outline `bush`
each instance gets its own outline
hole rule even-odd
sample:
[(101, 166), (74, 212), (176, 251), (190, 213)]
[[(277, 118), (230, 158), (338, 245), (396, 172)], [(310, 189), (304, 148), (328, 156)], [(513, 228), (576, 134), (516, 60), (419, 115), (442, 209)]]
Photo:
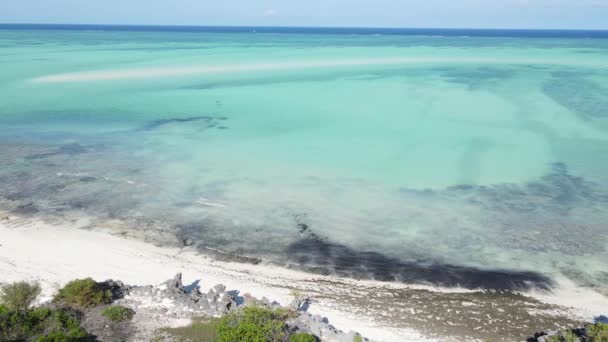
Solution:
[(59, 292), (55, 298), (55, 301), (63, 302), (71, 306), (74, 306), (80, 308), (88, 308), (104, 304), (110, 303), (112, 299), (111, 291), (103, 288), (102, 284), (96, 282), (90, 278), (74, 280), (65, 285)]
[(271, 310), (259, 307), (246, 307), (244, 309), (232, 312), (222, 318), (217, 326), (218, 338), (218, 342), (276, 342), (283, 341), (287, 334), (287, 326), (285, 321), (294, 314), (287, 310)]
[(10, 341), (24, 339), (27, 337), (34, 336), (42, 333), (44, 328), (42, 323), (49, 317), (51, 313), (49, 309), (36, 309), (31, 311), (3, 310), (0, 314), (0, 341)]
[(358, 334), (353, 337), (353, 342), (363, 342), (363, 339), (361, 335)]
[(54, 320), (54, 324), (56, 328), (52, 331), (65, 333), (68, 337), (73, 338), (77, 338), (81, 339), (89, 335), (80, 327), (80, 321), (78, 317), (75, 312), (64, 309), (60, 309), (53, 312), (52, 317)]
[(77, 342), (81, 341), (81, 339), (77, 337), (73, 337), (60, 331), (54, 331), (44, 336), (39, 337), (36, 341), (37, 342)]
[(2, 310), (0, 313), (0, 341), (22, 341), (24, 340), (42, 342), (70, 342), (83, 341), (89, 336), (80, 326), (80, 322), (77, 313), (64, 309), (52, 310), (48, 308), (38, 308), (31, 310), (10, 310)]
[(595, 323), (597, 324), (588, 325), (586, 328), (586, 333), (588, 337), (588, 342), (608, 342), (608, 324), (604, 323)]
[(41, 291), (40, 285), (36, 282), (32, 283), (22, 281), (2, 286), (0, 290), (0, 303), (2, 303), (10, 310), (24, 310), (28, 309), (38, 296)]
[(131, 320), (135, 313), (132, 309), (119, 305), (114, 305), (106, 308), (102, 311), (102, 315), (108, 319), (112, 321), (120, 321)]
[(577, 336), (575, 334), (568, 330), (569, 331), (559, 331), (557, 335), (553, 335), (548, 338), (548, 342), (578, 342), (579, 340)]
[(317, 342), (317, 338), (313, 335), (305, 333), (298, 333), (291, 336), (290, 335), (289, 342)]

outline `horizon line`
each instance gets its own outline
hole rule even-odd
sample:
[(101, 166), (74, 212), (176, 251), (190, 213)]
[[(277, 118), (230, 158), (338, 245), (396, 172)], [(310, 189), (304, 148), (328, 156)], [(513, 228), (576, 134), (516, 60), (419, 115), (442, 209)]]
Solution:
[(486, 31), (559, 31), (582, 32), (608, 32), (608, 28), (603, 29), (593, 28), (511, 28), (489, 27), (409, 27), (367, 26), (314, 26), (296, 25), (292, 26), (288, 25), (233, 25), (229, 24), (215, 25), (185, 24), (120, 24), (116, 23), (112, 24), (94, 23), (39, 23), (17, 22), (0, 22), (0, 26), (16, 25), (17, 26), (101, 26), (110, 27), (165, 27), (169, 28), (173, 27), (180, 28), (261, 28), (270, 29), (274, 28), (313, 29), (356, 29), (379, 30), (457, 30)]

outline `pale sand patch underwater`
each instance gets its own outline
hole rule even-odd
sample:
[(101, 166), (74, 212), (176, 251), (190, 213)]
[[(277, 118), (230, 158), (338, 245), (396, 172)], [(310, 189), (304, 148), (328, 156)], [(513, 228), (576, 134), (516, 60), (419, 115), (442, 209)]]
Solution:
[[(446, 340), (481, 340), (489, 338), (508, 341), (521, 339), (537, 330), (576, 324), (578, 320), (590, 320), (608, 306), (608, 298), (587, 290), (572, 287), (566, 282), (552, 293), (529, 293), (543, 299), (546, 303), (513, 292), (485, 292), (453, 288), (449, 289), (418, 285), (414, 286), (402, 284), (314, 275), (271, 266), (221, 262), (201, 255), (188, 248), (157, 247), (151, 244), (110, 234), (111, 230), (83, 230), (76, 227), (89, 227), (89, 221), (75, 222), (73, 227), (49, 225), (39, 221), (12, 217), (0, 224), (0, 271), (5, 282), (25, 279), (42, 281), (47, 300), (57, 287), (74, 278), (91, 276), (98, 280), (119, 279), (131, 284), (154, 284), (183, 271), (186, 282), (200, 280), (200, 286), (206, 288), (220, 282), (233, 289), (259, 297), (264, 296), (285, 305), (290, 301), (290, 291), (294, 288), (312, 296), (314, 302), (309, 311), (328, 317), (331, 324), (344, 331), (352, 330), (378, 341), (403, 341)], [(561, 303), (577, 306), (568, 308), (547, 303)]]
[(597, 61), (579, 61), (536, 58), (467, 58), (449, 57), (445, 58), (424, 56), (425, 57), (397, 58), (356, 59), (335, 60), (301, 61), (249, 64), (217, 65), (201, 65), (127, 69), (119, 70), (98, 70), (59, 74), (38, 77), (29, 81), (33, 83), (52, 83), (98, 81), (126, 80), (194, 75), (215, 74), (263, 72), (281, 71), (318, 68), (336, 68), (353, 66), (428, 65), (440, 65), (448, 63), (459, 64), (467, 64), (476, 66), (495, 65), (550, 65), (604, 68), (608, 67), (608, 63)]

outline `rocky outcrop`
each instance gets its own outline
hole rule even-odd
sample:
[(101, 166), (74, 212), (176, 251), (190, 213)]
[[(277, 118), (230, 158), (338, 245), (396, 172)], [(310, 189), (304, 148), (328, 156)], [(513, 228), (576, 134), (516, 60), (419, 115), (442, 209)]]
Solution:
[(148, 341), (153, 337), (156, 330), (162, 327), (171, 327), (187, 325), (193, 317), (207, 316), (212, 317), (220, 317), (236, 307), (234, 299), (225, 289), (224, 285), (217, 285), (206, 293), (201, 293), (196, 283), (186, 286), (182, 282), (182, 274), (177, 274), (174, 278), (166, 281), (156, 286), (135, 286), (128, 288), (127, 294), (115, 302), (133, 309), (136, 313), (131, 324), (135, 327), (134, 341)]
[[(352, 332), (345, 333), (337, 329), (330, 324), (327, 319), (319, 315), (314, 315), (304, 312), (297, 317), (287, 321), (287, 325), (293, 330), (299, 331), (315, 335), (323, 341), (347, 342), (351, 342), (355, 341), (355, 336), (359, 335), (358, 333)], [(361, 338), (367, 342), (369, 340)]]
[[(226, 286), (221, 284), (215, 285), (206, 292), (201, 292), (198, 281), (185, 286), (182, 281), (182, 276), (179, 272), (175, 277), (155, 286), (129, 286), (117, 281), (108, 281), (104, 282), (113, 293), (116, 303), (133, 309), (136, 313), (128, 326), (106, 327), (106, 330), (118, 330), (120, 336), (128, 336), (128, 341), (150, 341), (161, 327), (169, 327), (184, 326), (190, 323), (194, 317), (220, 317), (243, 306), (252, 305), (259, 305), (274, 308), (281, 308), (279, 304), (266, 298), (258, 299), (248, 294), (239, 296), (237, 291), (227, 291)], [(318, 337), (323, 341), (352, 342), (357, 334), (353, 332), (345, 333), (330, 325), (327, 319), (317, 315), (312, 315), (306, 312), (310, 302), (307, 298), (297, 298), (286, 307), (297, 312), (297, 316), (288, 320), (287, 324), (290, 330), (301, 332), (310, 333)], [(130, 330), (128, 335), (124, 330)]]
[(112, 299), (114, 300), (118, 300), (123, 298), (129, 294), (129, 290), (133, 287), (128, 285), (127, 285), (120, 281), (108, 280), (105, 281), (101, 283), (101, 285), (104, 289), (109, 290), (112, 294)]

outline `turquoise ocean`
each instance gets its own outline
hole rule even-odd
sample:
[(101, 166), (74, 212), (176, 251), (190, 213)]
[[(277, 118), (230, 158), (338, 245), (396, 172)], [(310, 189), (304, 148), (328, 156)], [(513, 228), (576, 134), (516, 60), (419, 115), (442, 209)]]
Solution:
[(361, 278), (475, 288), (550, 288), (557, 277), (566, 276), (578, 284), (606, 290), (608, 276), (608, 32), (244, 28), (193, 28), (0, 25), (0, 210), (60, 224), (86, 218), (93, 225), (120, 225), (156, 242), (190, 245), (218, 258), (255, 263), (263, 262), (312, 272)]

